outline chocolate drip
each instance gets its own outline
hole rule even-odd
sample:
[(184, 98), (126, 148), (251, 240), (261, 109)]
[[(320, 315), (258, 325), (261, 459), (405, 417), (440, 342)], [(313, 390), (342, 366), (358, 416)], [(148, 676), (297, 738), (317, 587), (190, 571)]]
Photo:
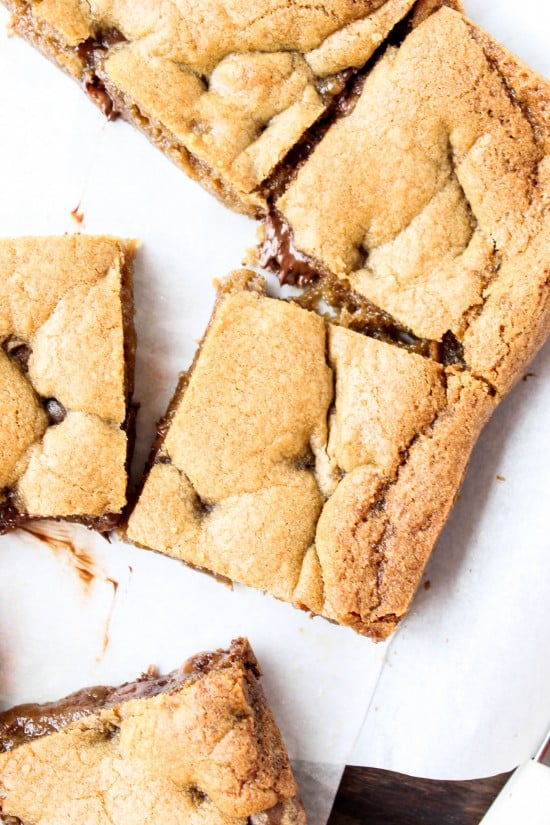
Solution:
[(95, 37), (88, 38), (76, 47), (76, 52), (83, 64), (83, 74), (82, 78), (85, 90), (92, 100), (101, 110), (108, 120), (115, 120), (119, 115), (114, 102), (107, 90), (104, 82), (97, 74), (98, 65), (109, 49), (122, 42), (127, 42), (124, 36), (117, 28), (110, 28), (98, 32)]

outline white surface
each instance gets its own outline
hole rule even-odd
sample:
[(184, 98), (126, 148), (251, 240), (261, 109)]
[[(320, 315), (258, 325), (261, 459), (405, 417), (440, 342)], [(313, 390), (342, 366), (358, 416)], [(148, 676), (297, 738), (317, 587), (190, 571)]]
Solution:
[(530, 760), (518, 768), (506, 784), (488, 812), (481, 821), (480, 825), (517, 825), (522, 822), (531, 825), (550, 825), (550, 768)]
[[(240, 586), (232, 591), (170, 559), (100, 539), (75, 527), (76, 544), (92, 556), (96, 578), (85, 587), (68, 553), (56, 552), (24, 533), (0, 538), (0, 708), (26, 699), (49, 699), (86, 684), (130, 679), (152, 662), (169, 669), (198, 649), (226, 645), (233, 635), (249, 635), (265, 671), (264, 685), (314, 810), (310, 825), (323, 825), (344, 763), (370, 702), (367, 720), (353, 753), (353, 761), (427, 776), (468, 777), (486, 775), (513, 767), (531, 754), (550, 718), (545, 687), (549, 682), (550, 617), (547, 608), (550, 561), (547, 510), (548, 413), (550, 348), (546, 348), (530, 370), (537, 375), (519, 386), (498, 411), (479, 443), (459, 502), (426, 573), (432, 588), (420, 591), (409, 618), (389, 646), (380, 646)], [(227, 211), (187, 179), (130, 127), (122, 123), (108, 124), (72, 81), (17, 38), (9, 40), (0, 32), (0, 110), (4, 115), (0, 139), (0, 235), (41, 234), (82, 230), (140, 237), (143, 243), (136, 272), (137, 331), (139, 335), (137, 397), (141, 404), (138, 462), (144, 458), (155, 425), (173, 390), (177, 373), (189, 363), (210, 314), (214, 292), (210, 282), (240, 264), (243, 250), (254, 242), (255, 225)], [(541, 71), (549, 72), (547, 0), (503, 0), (498, 4), (466, 2), (468, 13)], [(82, 228), (75, 224), (69, 212), (79, 204), (85, 218)], [(386, 651), (388, 663), (375, 687)], [(119, 582), (115, 600), (111, 578)], [(0, 12), (0, 28), (8, 16)]]

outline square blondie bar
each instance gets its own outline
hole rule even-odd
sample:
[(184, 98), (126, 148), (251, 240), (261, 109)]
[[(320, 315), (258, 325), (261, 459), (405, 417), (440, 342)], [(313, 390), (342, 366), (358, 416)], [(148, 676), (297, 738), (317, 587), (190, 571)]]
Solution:
[(151, 669), (135, 681), (116, 687), (89, 687), (58, 701), (40, 705), (22, 705), (0, 714), (0, 821), (21, 824), (58, 825), (62, 822), (78, 825), (139, 825), (154, 822), (182, 825), (305, 825), (306, 819), (279, 730), (265, 700), (259, 680), (260, 668), (246, 639), (236, 639), (227, 650), (198, 654), (169, 674), (161, 677)]
[(216, 309), (191, 372), (183, 378), (163, 423), (142, 491), (125, 532), (131, 541), (261, 590), (380, 640), (392, 632), (410, 604), (428, 558), (455, 499), (474, 443), (496, 402), (486, 384), (457, 367), (447, 367), (400, 346), (341, 327), (293, 303), (266, 297), (263, 278), (243, 271), (222, 284)]
[(144, 0), (131, 3), (97, 0), (86, 3), (75, 0), (3, 0), (13, 15), (12, 29), (28, 39), (85, 86), (90, 97), (111, 117), (120, 114), (143, 131), (184, 170), (232, 206), (253, 215), (266, 207), (260, 187), (307, 129), (325, 113), (356, 71), (363, 66), (395, 26), (411, 9), (415, 0), (328, 0), (320, 5), (298, 0), (288, 2), (209, 0), (200, 4), (185, 0), (173, 0), (160, 4)]
[(132, 266), (136, 244), (107, 237), (73, 236), (0, 240), (0, 534), (37, 518), (63, 518), (78, 521), (106, 533), (118, 524), (126, 504), (127, 468), (133, 436), (133, 397), (135, 338), (133, 325)]
[(514, 57), (460, 13), (444, 7), (420, 23), (398, 47), (390, 46), (365, 78), (354, 107), (333, 123), (282, 195), (273, 201), (263, 248), (263, 261), (278, 271), (281, 279), (302, 281), (324, 272), (343, 279), (353, 291), (367, 297), (418, 336), (438, 342), (451, 335), (460, 361), (501, 395), (509, 389), (549, 331), (550, 217), (550, 84)]

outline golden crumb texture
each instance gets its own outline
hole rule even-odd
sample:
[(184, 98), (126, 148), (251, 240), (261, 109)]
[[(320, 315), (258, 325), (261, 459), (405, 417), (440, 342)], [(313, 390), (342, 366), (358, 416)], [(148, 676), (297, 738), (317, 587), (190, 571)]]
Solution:
[(486, 385), (462, 370), (443, 366), (408, 351), (328, 323), (318, 315), (287, 302), (266, 297), (258, 287), (259, 277), (239, 274), (221, 289), (218, 305), (185, 388), (170, 411), (169, 424), (127, 528), (128, 539), (255, 588), (376, 638), (387, 637), (407, 610), (427, 560), (457, 494), (473, 444), (495, 403)]
[(165, 692), (121, 702), (91, 713), (56, 731), (30, 740), (0, 755), (0, 815), (17, 817), (24, 825), (59, 825), (62, 821), (82, 825), (145, 825), (154, 821), (177, 825), (306, 825), (306, 819), (283, 741), (260, 686), (258, 665), (246, 639), (237, 639), (228, 650), (199, 655), (184, 665), (179, 683)]
[(107, 237), (73, 236), (0, 240), (0, 492), (0, 507), (9, 500), (19, 513), (31, 517), (97, 517), (121, 512), (126, 502), (128, 437), (124, 429), (132, 389), (133, 333), (131, 289), (131, 267), (136, 244)]

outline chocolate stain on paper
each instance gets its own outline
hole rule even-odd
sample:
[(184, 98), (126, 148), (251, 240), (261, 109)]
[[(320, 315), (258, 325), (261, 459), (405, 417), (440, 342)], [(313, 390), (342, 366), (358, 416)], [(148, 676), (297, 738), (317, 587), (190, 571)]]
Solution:
[(92, 583), (96, 578), (112, 585), (113, 593), (111, 604), (106, 619), (101, 654), (96, 659), (100, 660), (106, 652), (110, 639), (110, 627), (119, 586), (119, 582), (113, 578), (105, 575), (103, 571), (99, 570), (95, 559), (85, 550), (74, 543), (69, 536), (63, 536), (61, 530), (55, 535), (32, 526), (27, 525), (19, 528), (49, 548), (55, 553), (62, 555), (64, 559), (68, 560), (79, 578), (85, 592), (89, 593)]

